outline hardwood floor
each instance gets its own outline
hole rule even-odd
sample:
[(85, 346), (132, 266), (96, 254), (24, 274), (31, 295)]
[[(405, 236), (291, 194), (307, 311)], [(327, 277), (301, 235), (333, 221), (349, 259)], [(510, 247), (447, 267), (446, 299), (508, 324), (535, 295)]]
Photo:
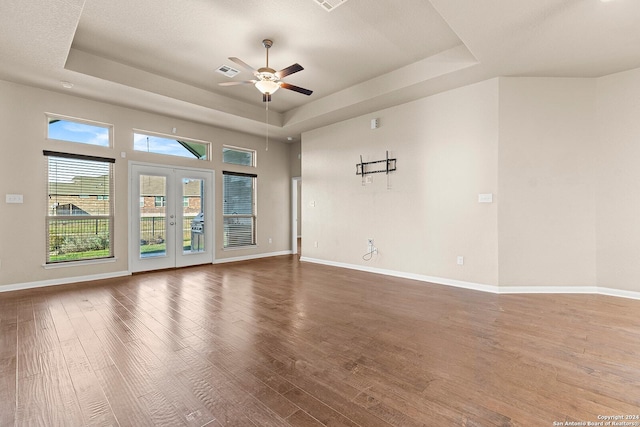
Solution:
[(295, 255), (253, 261), (162, 271), (88, 283), (0, 294), (0, 426), (143, 426), (147, 425), (194, 426), (552, 426), (555, 421), (599, 422), (598, 416), (640, 414), (640, 301), (593, 295), (494, 295), (300, 262)]

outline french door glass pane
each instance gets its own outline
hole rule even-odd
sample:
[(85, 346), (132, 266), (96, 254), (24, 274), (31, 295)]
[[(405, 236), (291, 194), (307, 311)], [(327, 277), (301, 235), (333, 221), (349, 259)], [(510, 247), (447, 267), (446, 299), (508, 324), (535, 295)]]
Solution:
[(205, 249), (204, 216), (202, 207), (203, 203), (204, 180), (192, 178), (182, 178), (182, 184), (183, 206), (183, 254), (198, 252), (203, 252)]
[(166, 200), (166, 177), (162, 176), (140, 175), (140, 196), (141, 200), (140, 207), (140, 257), (144, 258), (149, 257), (166, 256), (166, 203), (157, 203), (157, 200)]

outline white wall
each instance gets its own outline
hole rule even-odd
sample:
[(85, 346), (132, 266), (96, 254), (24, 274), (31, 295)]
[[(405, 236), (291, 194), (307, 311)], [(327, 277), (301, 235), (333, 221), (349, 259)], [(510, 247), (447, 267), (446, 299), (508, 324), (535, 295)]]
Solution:
[(595, 119), (595, 79), (500, 78), (499, 204), (499, 281), (501, 286), (596, 286), (595, 208), (595, 150), (597, 141)]
[[(498, 131), (498, 80), (494, 79), (381, 111), (375, 114), (350, 120), (305, 133), (302, 140), (303, 211), (302, 215), (303, 253), (305, 258), (492, 285), (498, 283), (497, 246), (497, 204), (478, 204), (478, 193), (497, 193)], [(397, 160), (397, 170), (389, 175), (389, 190), (385, 173), (370, 175), (374, 182), (363, 187), (361, 177), (356, 175), (356, 166), (362, 154), (364, 162), (384, 159), (387, 149)], [(373, 238), (380, 253), (368, 263), (361, 258), (367, 250), (367, 238)], [(370, 120), (373, 116), (380, 118), (380, 128), (370, 130)], [(466, 257), (462, 267), (455, 263), (458, 255)]]
[(600, 286), (640, 292), (640, 69), (598, 78), (597, 91), (597, 116), (599, 127), (599, 146), (597, 152), (597, 220), (598, 282)]
[[(288, 145), (273, 141), (265, 152), (264, 139), (182, 120), (120, 107), (63, 94), (0, 81), (0, 127), (2, 131), (0, 145), (0, 286), (124, 272), (128, 270), (128, 238), (127, 234), (128, 214), (128, 160), (189, 167), (209, 168), (216, 170), (216, 259), (239, 257), (290, 251), (290, 182)], [(42, 265), (45, 261), (46, 165), (42, 149), (83, 153), (116, 158), (115, 183), (116, 198), (115, 253), (118, 260), (113, 263), (45, 270)], [(221, 148), (223, 143), (258, 150), (258, 248), (233, 251), (222, 251), (222, 220), (221, 215), (222, 177)], [(46, 141), (46, 112), (114, 124), (115, 146), (109, 149), (80, 144)], [(133, 151), (133, 128), (169, 134), (174, 126), (178, 136), (203, 140), (212, 142), (212, 161), (203, 161), (138, 152)], [(4, 202), (5, 194), (24, 194), (24, 204), (8, 204)], [(120, 158), (121, 151), (126, 153), (127, 159)]]

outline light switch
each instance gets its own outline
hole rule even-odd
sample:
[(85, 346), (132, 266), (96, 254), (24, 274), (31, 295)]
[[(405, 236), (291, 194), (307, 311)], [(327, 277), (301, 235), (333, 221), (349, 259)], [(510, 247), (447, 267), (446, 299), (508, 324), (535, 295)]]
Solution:
[(479, 194), (478, 198), (478, 202), (481, 203), (492, 203), (493, 201), (493, 194), (491, 193), (487, 193), (489, 194)]
[(11, 204), (19, 204), (23, 203), (23, 195), (21, 194), (6, 194), (6, 203)]

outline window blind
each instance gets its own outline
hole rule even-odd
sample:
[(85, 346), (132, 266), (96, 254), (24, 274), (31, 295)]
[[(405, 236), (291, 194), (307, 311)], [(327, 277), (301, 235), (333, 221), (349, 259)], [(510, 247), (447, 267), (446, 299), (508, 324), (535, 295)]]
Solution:
[(113, 257), (113, 165), (115, 159), (49, 151), (44, 150), (43, 154), (47, 157), (47, 209), (46, 220), (47, 228), (46, 263), (53, 263)]
[(223, 171), (223, 235), (225, 248), (247, 246), (256, 244), (256, 208), (255, 197), (256, 195), (255, 186), (257, 175), (235, 172)]

